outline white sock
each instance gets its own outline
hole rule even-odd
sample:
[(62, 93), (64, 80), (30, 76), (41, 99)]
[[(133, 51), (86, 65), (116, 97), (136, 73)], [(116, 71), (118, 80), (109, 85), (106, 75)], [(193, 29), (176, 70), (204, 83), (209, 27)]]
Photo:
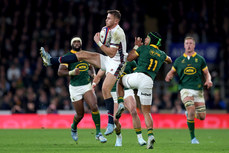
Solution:
[(137, 138), (142, 138), (142, 134), (137, 134)]

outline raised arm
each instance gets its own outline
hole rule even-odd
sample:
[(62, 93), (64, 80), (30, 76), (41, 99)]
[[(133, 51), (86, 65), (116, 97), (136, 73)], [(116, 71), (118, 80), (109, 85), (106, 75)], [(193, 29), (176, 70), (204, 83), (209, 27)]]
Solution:
[(94, 37), (94, 40), (98, 45), (103, 52), (108, 56), (112, 58), (116, 55), (118, 48), (112, 47), (108, 47), (104, 45), (101, 43), (99, 37), (100, 39), (100, 33), (96, 33)]
[(139, 55), (138, 54), (136, 51), (138, 48), (139, 47), (142, 45), (143, 45), (142, 40), (143, 39), (139, 37), (135, 37), (135, 44), (134, 48), (130, 51), (127, 57), (127, 61), (132, 61), (136, 59), (136, 57), (137, 59)]

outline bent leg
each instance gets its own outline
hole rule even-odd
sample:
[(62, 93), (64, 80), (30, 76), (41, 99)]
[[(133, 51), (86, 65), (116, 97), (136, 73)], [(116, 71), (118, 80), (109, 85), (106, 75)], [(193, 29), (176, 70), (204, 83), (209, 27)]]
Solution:
[(97, 68), (101, 68), (100, 55), (101, 54), (97, 53), (86, 51), (81, 51), (74, 54), (76, 55), (78, 60), (80, 61), (83, 60), (97, 67)]
[(197, 119), (204, 120), (206, 116), (206, 107), (204, 102), (195, 102), (196, 116)]

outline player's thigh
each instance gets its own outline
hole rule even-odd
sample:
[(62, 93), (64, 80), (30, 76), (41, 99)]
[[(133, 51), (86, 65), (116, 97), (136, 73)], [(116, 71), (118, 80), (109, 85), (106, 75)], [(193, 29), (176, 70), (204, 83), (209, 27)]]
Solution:
[(75, 86), (69, 85), (69, 89), (70, 97), (71, 101), (73, 102), (83, 99), (83, 96), (87, 91), (92, 89), (91, 84), (92, 83), (87, 83), (89, 84), (79, 86)]
[(103, 91), (111, 92), (111, 90), (113, 87), (116, 81), (116, 77), (112, 74), (111, 73), (107, 73), (102, 86), (102, 91), (105, 92)]
[(76, 55), (79, 61), (82, 60), (86, 61), (91, 64), (99, 68), (101, 68), (100, 54), (98, 53), (91, 52), (85, 51), (79, 51), (81, 52), (77, 52)]
[(130, 74), (124, 75), (122, 78), (122, 83), (124, 87), (131, 89), (137, 89), (139, 85), (140, 80), (138, 79), (140, 79), (138, 75), (138, 73), (132, 73)]
[(103, 56), (105, 55), (100, 54), (100, 57), (101, 69), (107, 73), (105, 74), (110, 73), (114, 75), (115, 75), (115, 74), (119, 68), (122, 68), (119, 66), (124, 66), (119, 62), (114, 60), (108, 56)]
[(132, 89), (141, 89), (152, 88), (153, 86), (153, 81), (150, 77), (143, 73), (141, 73), (135, 72), (137, 73), (133, 73), (125, 75), (124, 75), (122, 79), (122, 84), (123, 82), (124, 87)]
[(87, 90), (89, 91), (85, 92), (84, 96), (83, 96), (85, 101), (89, 106), (92, 111), (94, 112), (98, 110), (97, 101), (97, 99), (95, 93), (91, 90)]
[(187, 110), (188, 107), (191, 107), (193, 110), (194, 106), (194, 92), (193, 94), (192, 90), (188, 89), (182, 89), (180, 92), (182, 102)]

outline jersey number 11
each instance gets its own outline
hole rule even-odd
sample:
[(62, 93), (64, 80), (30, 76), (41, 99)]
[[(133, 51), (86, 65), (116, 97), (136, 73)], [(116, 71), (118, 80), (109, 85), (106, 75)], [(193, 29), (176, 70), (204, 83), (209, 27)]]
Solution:
[(155, 71), (156, 67), (157, 67), (158, 61), (153, 59), (150, 59), (150, 63), (148, 67), (148, 70), (151, 70), (152, 68), (152, 71)]

